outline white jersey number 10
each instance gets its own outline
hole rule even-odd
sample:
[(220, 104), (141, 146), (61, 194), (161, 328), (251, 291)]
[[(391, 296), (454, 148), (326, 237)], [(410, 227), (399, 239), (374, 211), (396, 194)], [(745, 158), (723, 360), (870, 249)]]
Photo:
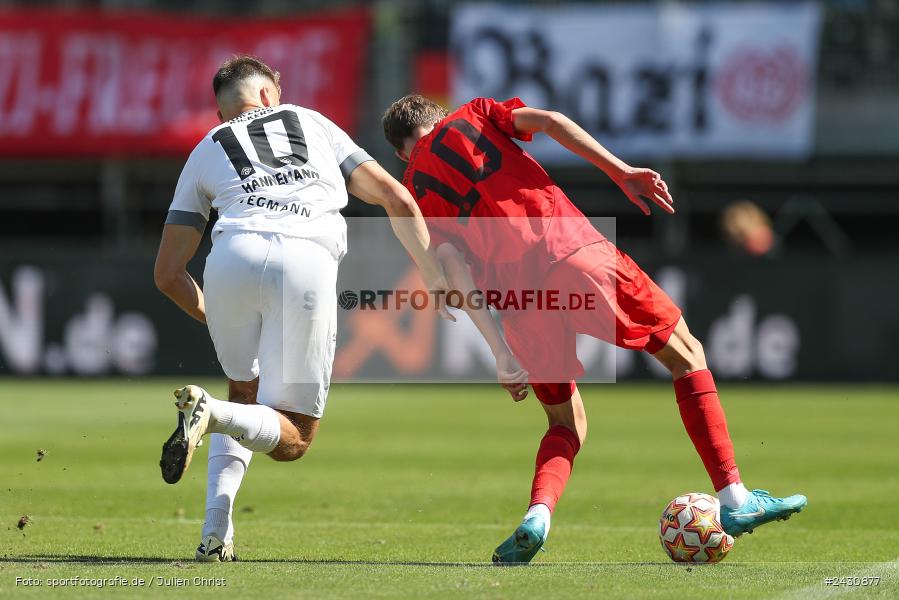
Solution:
[[(290, 110), (284, 110), (255, 119), (247, 125), (247, 131), (260, 162), (268, 166), (276, 168), (291, 164), (298, 167), (308, 163), (308, 148), (300, 122), (296, 113)], [(235, 170), (242, 180), (254, 174), (255, 170), (245, 151), (230, 126), (217, 130), (212, 139), (221, 145)], [(267, 136), (265, 124), (280, 120), (287, 135), (291, 153), (292, 154), (276, 157)]]

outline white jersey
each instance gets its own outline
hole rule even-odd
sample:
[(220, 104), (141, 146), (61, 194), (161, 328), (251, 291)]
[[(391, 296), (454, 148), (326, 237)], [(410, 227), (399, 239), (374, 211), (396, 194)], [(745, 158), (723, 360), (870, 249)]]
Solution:
[(217, 211), (218, 219), (213, 230), (213, 240), (220, 232), (237, 230), (274, 233), (317, 240), (325, 245), (339, 258), (346, 252), (346, 225), (340, 211), (347, 203), (346, 179), (358, 165), (373, 158), (354, 143), (347, 134), (320, 113), (294, 105), (283, 104), (276, 107), (251, 110), (212, 129), (194, 149), (181, 173), (166, 223), (195, 226), (201, 232), (205, 229), (211, 207)]

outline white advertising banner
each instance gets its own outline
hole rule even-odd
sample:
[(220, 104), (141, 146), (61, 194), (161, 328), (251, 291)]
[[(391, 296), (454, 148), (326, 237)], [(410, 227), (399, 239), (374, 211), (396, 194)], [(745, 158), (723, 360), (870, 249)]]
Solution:
[[(804, 158), (813, 148), (814, 93), (820, 11), (814, 3), (691, 4), (672, 2), (663, 4), (530, 6), (503, 4), (464, 4), (453, 11), (451, 39), (454, 58), (452, 89), (454, 102), (460, 104), (479, 96), (502, 98), (519, 96), (531, 106), (556, 110), (571, 116), (617, 154), (624, 156), (662, 158)], [(538, 158), (558, 164), (579, 160), (550, 140), (540, 135), (528, 149)]]

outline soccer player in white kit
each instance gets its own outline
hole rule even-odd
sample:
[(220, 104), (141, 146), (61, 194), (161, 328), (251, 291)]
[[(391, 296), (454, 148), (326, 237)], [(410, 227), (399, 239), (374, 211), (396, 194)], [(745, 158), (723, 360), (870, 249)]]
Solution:
[[(180, 176), (163, 232), (154, 272), (157, 287), (187, 313), (207, 325), (222, 367), (229, 380), (229, 402), (214, 399), (203, 389), (190, 385), (175, 391), (179, 425), (163, 447), (160, 464), (165, 482), (177, 483), (189, 465), (194, 450), (210, 432), (206, 517), (196, 557), (202, 561), (234, 561), (232, 511), (235, 497), (253, 452), (261, 452), (283, 462), (301, 458), (312, 442), (325, 407), (336, 340), (336, 280), (339, 261), (346, 251), (346, 224), (339, 210), (348, 204), (347, 192), (386, 209), (395, 233), (418, 266), (429, 290), (446, 290), (446, 280), (431, 248), (427, 229), (412, 195), (331, 121), (315, 111), (280, 102), (279, 75), (258, 59), (243, 55), (224, 62), (212, 81), (222, 124), (212, 129), (193, 150)], [(195, 254), (212, 208), (218, 212), (201, 290), (185, 268)]]

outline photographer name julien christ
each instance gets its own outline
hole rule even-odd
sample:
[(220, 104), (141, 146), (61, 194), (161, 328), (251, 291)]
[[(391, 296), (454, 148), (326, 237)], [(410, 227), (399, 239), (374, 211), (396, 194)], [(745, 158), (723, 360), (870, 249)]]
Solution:
[(168, 587), (188, 587), (192, 586), (221, 587), (227, 586), (227, 582), (225, 578), (217, 577), (214, 578), (208, 577), (179, 578), (173, 577), (156, 576), (153, 581), (157, 586)]

